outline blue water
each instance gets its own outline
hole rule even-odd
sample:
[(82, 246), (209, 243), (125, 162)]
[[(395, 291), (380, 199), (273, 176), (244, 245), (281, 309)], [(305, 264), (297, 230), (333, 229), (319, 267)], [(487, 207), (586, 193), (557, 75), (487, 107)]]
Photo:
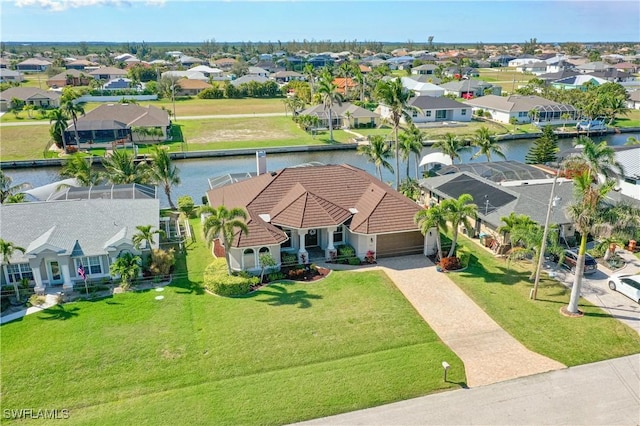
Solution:
[[(185, 160), (175, 162), (180, 170), (181, 184), (173, 189), (172, 196), (175, 202), (180, 195), (191, 195), (198, 204), (208, 188), (208, 178), (231, 173), (255, 172), (256, 168), (255, 155), (231, 157)], [(367, 171), (372, 174), (376, 173), (374, 166), (355, 151), (330, 151), (326, 152), (275, 154), (267, 154), (267, 170), (272, 171), (308, 162), (319, 162), (325, 164), (349, 164)], [(60, 179), (57, 167), (46, 167), (42, 168), (9, 170), (5, 173), (12, 178), (14, 183), (28, 182), (35, 187), (51, 183)], [(508, 160), (524, 161), (526, 155), (533, 143), (533, 139), (502, 142), (502, 149)], [(629, 136), (640, 138), (640, 134), (627, 134), (609, 135), (605, 138), (592, 138), (596, 141), (607, 140), (610, 145), (623, 145)], [(462, 163), (487, 161), (485, 156), (481, 157), (475, 160), (470, 160), (474, 152), (462, 155)], [(559, 139), (559, 145), (560, 151), (572, 148), (572, 139)], [(383, 170), (383, 181), (388, 182), (395, 182), (394, 175), (387, 170)], [(406, 164), (400, 161), (400, 178), (405, 178)], [(169, 206), (163, 192), (159, 191), (163, 208)], [(414, 160), (412, 156), (410, 167), (410, 176), (414, 178), (415, 170)], [(435, 151), (430, 148), (424, 148), (421, 156)], [(391, 159), (391, 163), (395, 168), (395, 159)], [(500, 159), (492, 157), (492, 162)]]

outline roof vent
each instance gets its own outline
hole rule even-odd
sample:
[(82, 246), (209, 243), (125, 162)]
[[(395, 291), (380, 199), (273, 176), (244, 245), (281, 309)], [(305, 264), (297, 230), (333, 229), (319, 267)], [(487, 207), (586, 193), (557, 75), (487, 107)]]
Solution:
[(268, 223), (271, 221), (271, 218), (269, 214), (259, 214), (258, 216), (264, 221)]
[(358, 210), (355, 208), (350, 208), (348, 209), (350, 213), (354, 214), (354, 215), (358, 213)]

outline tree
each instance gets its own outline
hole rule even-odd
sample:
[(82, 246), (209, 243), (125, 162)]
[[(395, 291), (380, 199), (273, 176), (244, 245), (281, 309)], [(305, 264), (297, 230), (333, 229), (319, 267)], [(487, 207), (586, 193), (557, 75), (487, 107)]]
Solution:
[(460, 139), (455, 135), (449, 132), (443, 135), (443, 137), (432, 144), (432, 148), (438, 150), (451, 158), (452, 164), (455, 163), (455, 159), (461, 160), (460, 153), (465, 152), (470, 152), (472, 149), (466, 142)]
[(589, 138), (585, 136), (581, 136), (575, 140), (575, 146), (582, 146), (582, 151), (567, 158), (562, 166), (572, 174), (578, 174), (583, 170), (587, 170), (592, 180), (597, 181), (606, 181), (607, 179), (616, 178), (617, 175), (623, 175), (623, 167), (615, 160), (615, 151), (604, 141), (597, 144)]
[(179, 185), (181, 181), (179, 175), (179, 169), (173, 164), (170, 156), (168, 150), (155, 146), (152, 151), (151, 156), (150, 177), (152, 181), (158, 185), (162, 186), (167, 197), (172, 211), (176, 208), (171, 198), (171, 187), (175, 185)]
[(399, 190), (399, 139), (398, 132), (401, 120), (404, 117), (407, 123), (411, 122), (411, 118), (410, 111), (417, 110), (415, 107), (409, 106), (408, 102), (412, 95), (412, 92), (404, 88), (400, 78), (388, 81), (380, 80), (376, 86), (375, 92), (377, 100), (389, 109), (390, 119), (393, 128), (395, 147), (396, 164), (395, 171), (396, 169), (395, 189)]
[(303, 69), (303, 73), (307, 78), (309, 84), (310, 90), (310, 99), (313, 99), (315, 82), (315, 73), (316, 75), (315, 69), (312, 64), (306, 63)]
[(353, 73), (353, 66), (351, 62), (343, 62), (338, 68), (338, 75), (342, 76), (344, 79), (344, 98), (347, 99), (349, 98), (348, 93), (348, 81), (350, 77)]
[(149, 168), (144, 162), (136, 163), (133, 153), (123, 149), (119, 150), (114, 150), (111, 155), (103, 159), (103, 166), (105, 170), (104, 178), (113, 184), (130, 184), (134, 183), (141, 184), (147, 184), (152, 181)]
[(478, 147), (479, 151), (472, 156), (472, 160), (483, 155), (487, 156), (487, 161), (491, 163), (491, 154), (493, 153), (506, 160), (506, 158), (500, 146), (496, 141), (494, 137), (490, 132), (488, 128), (483, 126), (475, 131), (475, 134), (472, 140), (472, 145)]
[(556, 154), (559, 150), (557, 141), (557, 137), (551, 126), (545, 126), (543, 129), (543, 134), (535, 140), (525, 157), (525, 162), (528, 164), (543, 164), (557, 161), (556, 160)]
[(236, 208), (228, 209), (223, 205), (216, 208), (208, 206), (204, 206), (200, 209), (200, 213), (210, 213), (203, 225), (203, 229), (206, 241), (211, 244), (214, 239), (221, 238), (225, 251), (225, 257), (227, 262), (228, 274), (231, 276), (230, 251), (236, 232), (242, 232), (246, 234), (250, 233), (246, 224), (247, 215), (246, 211), (241, 208)]
[(77, 128), (77, 122), (78, 114), (84, 115), (85, 111), (82, 103), (74, 103), (71, 99), (62, 104), (62, 108), (71, 118), (73, 122), (74, 130), (76, 145), (79, 145), (79, 134)]
[(427, 209), (419, 210), (414, 217), (415, 223), (419, 225), (420, 230), (424, 236), (432, 228), (436, 228), (437, 259), (441, 259), (443, 254), (441, 245), (440, 230), (446, 232), (448, 228), (446, 215), (442, 204), (435, 204)]
[(11, 177), (7, 176), (1, 169), (0, 172), (0, 204), (5, 202), (8, 198), (22, 191), (31, 187), (31, 185), (27, 183), (23, 183), (15, 185), (13, 185), (13, 181)]
[(514, 212), (510, 212), (509, 216), (505, 216), (500, 219), (504, 224), (497, 228), (497, 232), (501, 234), (506, 238), (506, 235), (511, 233), (516, 227), (524, 225), (535, 224), (535, 223), (529, 216), (522, 214), (517, 214)]
[(369, 143), (365, 145), (359, 145), (357, 151), (359, 154), (367, 156), (368, 160), (374, 164), (379, 178), (382, 182), (382, 166), (392, 173), (394, 172), (393, 168), (387, 160), (393, 156), (393, 154), (389, 145), (384, 139), (384, 137), (380, 135), (374, 135), (369, 138)]
[(152, 231), (152, 225), (140, 225), (135, 228), (139, 231), (132, 236), (132, 241), (136, 250), (140, 250), (140, 248), (143, 242), (146, 242), (146, 248), (152, 249), (154, 241), (154, 236), (157, 235), (161, 237), (165, 235), (165, 231), (158, 229)]
[(413, 123), (410, 123), (409, 127), (400, 134), (400, 142), (399, 147), (402, 158), (406, 163), (406, 177), (409, 178), (410, 157), (412, 153), (415, 157), (415, 176), (418, 180), (418, 166), (423, 147), (424, 135)]
[[(10, 260), (16, 251), (20, 251), (24, 254), (26, 251), (26, 249), (16, 245), (12, 242), (6, 241), (4, 239), (0, 239), (0, 252), (2, 256), (3, 263), (10, 266)], [(13, 283), (17, 301), (20, 301), (19, 283), (14, 278)]]
[(329, 72), (325, 71), (320, 76), (318, 87), (318, 93), (321, 97), (325, 111), (328, 111), (328, 122), (330, 133), (330, 141), (333, 141), (333, 124), (332, 109), (334, 104), (342, 105), (342, 96), (337, 91), (337, 87), (333, 82), (333, 77)]
[(414, 201), (418, 201), (420, 198), (422, 190), (417, 180), (407, 176), (406, 178), (401, 181), (399, 192), (408, 198)]
[(121, 282), (120, 287), (125, 290), (129, 288), (132, 280), (137, 277), (141, 269), (140, 264), (141, 260), (139, 256), (136, 256), (129, 252), (124, 252), (111, 264), (110, 269), (111, 275), (120, 276)]
[(81, 186), (91, 186), (99, 184), (102, 180), (101, 174), (92, 167), (93, 157), (86, 158), (76, 152), (70, 159), (66, 160), (60, 172), (61, 177), (75, 178)]
[(470, 194), (466, 194), (459, 195), (458, 199), (445, 199), (441, 204), (445, 217), (451, 224), (453, 234), (452, 239), (452, 245), (447, 257), (452, 257), (455, 252), (455, 248), (457, 243), (459, 225), (462, 224), (468, 229), (472, 229), (472, 228), (469, 218), (476, 218), (478, 208), (477, 205), (472, 203), (473, 198)]
[(260, 283), (262, 283), (264, 279), (264, 274), (266, 270), (267, 269), (271, 268), (277, 265), (276, 261), (275, 260), (271, 254), (267, 252), (267, 253), (260, 254), (259, 259), (259, 263), (261, 268)]
[(625, 145), (640, 145), (640, 139), (639, 139), (635, 137), (632, 136), (628, 137), (625, 143)]
[(52, 138), (58, 147), (65, 149), (64, 133), (68, 125), (68, 118), (62, 109), (56, 108), (49, 112), (49, 118), (51, 126), (50, 130), (50, 134)]

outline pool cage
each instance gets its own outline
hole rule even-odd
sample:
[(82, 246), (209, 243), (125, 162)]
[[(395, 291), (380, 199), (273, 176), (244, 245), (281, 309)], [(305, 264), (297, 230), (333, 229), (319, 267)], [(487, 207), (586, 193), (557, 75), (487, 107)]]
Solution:
[(532, 123), (539, 126), (549, 124), (568, 124), (577, 122), (580, 118), (580, 112), (570, 105), (564, 104), (555, 104), (551, 105), (537, 105), (528, 113)]

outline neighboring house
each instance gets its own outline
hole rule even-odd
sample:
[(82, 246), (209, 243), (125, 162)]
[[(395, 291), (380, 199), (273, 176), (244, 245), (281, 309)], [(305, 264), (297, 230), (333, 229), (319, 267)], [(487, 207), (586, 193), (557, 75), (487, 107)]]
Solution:
[(443, 74), (448, 77), (454, 78), (471, 77), (479, 77), (479, 72), (476, 68), (470, 67), (461, 67), (455, 66), (453, 67), (449, 67), (444, 69)]
[(264, 68), (252, 66), (248, 66), (248, 71), (246, 75), (253, 76), (258, 76), (267, 78), (269, 75), (269, 71), (265, 70)]
[(616, 83), (632, 81), (636, 78), (631, 74), (627, 72), (616, 69), (609, 69), (602, 71), (596, 71), (589, 74), (588, 75), (606, 80), (610, 82), (616, 82)]
[(127, 71), (119, 68), (111, 67), (103, 67), (90, 71), (89, 74), (90, 75), (97, 80), (108, 81), (119, 78), (123, 78), (127, 76)]
[(91, 61), (85, 60), (75, 60), (65, 64), (65, 68), (68, 70), (72, 69), (81, 71), (86, 69), (87, 68), (93, 68), (98, 67), (99, 64)]
[(629, 99), (628, 97), (627, 104), (628, 108), (640, 110), (640, 90), (635, 90), (629, 94)]
[(525, 57), (521, 57), (513, 59), (508, 62), (508, 67), (513, 67), (515, 68), (520, 67), (529, 63), (538, 62), (539, 60), (538, 58), (530, 56), (523, 56)]
[(503, 161), (463, 163), (444, 166), (434, 172), (440, 176), (454, 173), (465, 172), (479, 176), (483, 178), (499, 184), (506, 183), (522, 183), (537, 180), (549, 179), (552, 175), (548, 170), (531, 165), (511, 160)]
[(21, 62), (16, 65), (16, 69), (19, 71), (34, 72), (42, 72), (47, 70), (52, 64), (51, 62), (46, 60), (35, 58), (30, 58)]
[(615, 69), (616, 69), (620, 71), (624, 71), (631, 74), (637, 73), (640, 68), (640, 66), (636, 64), (629, 62), (621, 62), (614, 65)]
[(232, 69), (235, 64), (236, 64), (237, 60), (233, 58), (220, 58), (215, 60), (211, 63), (216, 67), (219, 68), (225, 71), (228, 71)]
[[(540, 125), (553, 124), (564, 124), (575, 123), (579, 117), (579, 113), (573, 106), (566, 104), (562, 104), (534, 95), (527, 96), (519, 95), (511, 95), (507, 97), (492, 95), (488, 95), (466, 101), (465, 103), (473, 108), (473, 111), (482, 110), (491, 114), (491, 119), (503, 123), (510, 123), (512, 117), (517, 119), (519, 123), (529, 123), (533, 122)], [(571, 118), (568, 121), (561, 118), (565, 114), (569, 114)]]
[(572, 70), (574, 69), (574, 65), (568, 62), (564, 59), (561, 59), (555, 62), (549, 62), (549, 60), (546, 61), (547, 63), (546, 73), (555, 73), (567, 70)]
[(0, 111), (8, 111), (12, 106), (12, 100), (17, 99), (27, 105), (33, 105), (37, 107), (50, 108), (54, 108), (60, 106), (60, 94), (52, 91), (45, 91), (38, 88), (30, 87), (12, 87), (0, 93)]
[(173, 80), (186, 79), (193, 80), (197, 80), (205, 82), (209, 82), (209, 77), (205, 76), (202, 72), (198, 71), (166, 71), (161, 74), (161, 78), (169, 78)]
[[(472, 118), (472, 111), (469, 106), (446, 97), (419, 96), (410, 99), (408, 105), (419, 109), (419, 111), (412, 111), (412, 121), (417, 124), (422, 123), (452, 121), (469, 122)], [(380, 105), (380, 113), (383, 118), (390, 118), (391, 115), (388, 107), (384, 105)]]
[(8, 82), (19, 83), (23, 81), (24, 79), (23, 74), (22, 72), (4, 68), (0, 68), (0, 82)]
[[(8, 57), (2, 56), (0, 58), (0, 69), (6, 69), (10, 67), (11, 66), (11, 62)], [(0, 52), (0, 53), (4, 53), (5, 52)]]
[(427, 82), (420, 82), (415, 80), (409, 77), (401, 77), (402, 84), (407, 90), (411, 90), (416, 96), (428, 96), (437, 97), (444, 96), (446, 90), (434, 84)]
[(260, 273), (259, 255), (269, 253), (280, 265), (282, 252), (296, 254), (299, 262), (307, 263), (316, 259), (331, 260), (336, 254), (336, 246), (347, 243), (355, 248), (356, 256), (363, 258), (370, 250), (378, 257), (402, 255), (412, 253), (422, 253), (424, 249), (424, 239), (413, 219), (421, 207), (364, 171), (349, 165), (320, 165), (314, 166), (285, 168), (276, 172), (262, 174), (246, 180), (209, 190), (207, 194), (208, 204), (214, 208), (223, 205), (229, 208), (243, 208), (248, 214), (247, 222), (248, 233), (236, 232), (229, 252), (231, 269)]
[(548, 72), (544, 74), (538, 75), (537, 78), (543, 81), (547, 84), (549, 84), (555, 81), (570, 77), (574, 77), (581, 74), (573, 69), (564, 69), (558, 71), (552, 72)]
[(237, 79), (231, 81), (231, 84), (235, 86), (236, 87), (240, 86), (241, 84), (248, 83), (254, 81), (262, 84), (270, 80), (266, 77), (255, 75), (245, 75)]
[(225, 78), (223, 69), (217, 68), (212, 68), (205, 65), (200, 65), (189, 69), (188, 72), (198, 72), (203, 74), (206, 78), (214, 80), (224, 80)]
[(536, 61), (534, 62), (530, 62), (520, 65), (516, 67), (516, 71), (538, 75), (546, 73), (548, 65), (545, 61)]
[(580, 72), (586, 74), (598, 71), (605, 71), (611, 69), (615, 69), (614, 66), (601, 61), (591, 62), (576, 66), (575, 69)]
[(411, 74), (414, 75), (435, 75), (435, 70), (438, 68), (437, 65), (431, 64), (424, 64), (419, 66), (411, 68)]
[(304, 81), (305, 77), (304, 75), (294, 71), (279, 71), (272, 74), (270, 78), (274, 79), (277, 83), (282, 84), (287, 83), (291, 81)]
[[(339, 105), (335, 104), (332, 108), (331, 112), (332, 116), (333, 128), (347, 127), (360, 128), (376, 128), (380, 123), (380, 114), (347, 102), (344, 102)], [(320, 120), (319, 127), (329, 128), (329, 111), (325, 108), (323, 104), (318, 104), (301, 111), (298, 115), (312, 115), (317, 116)]]
[(140, 86), (134, 87), (133, 79), (125, 78), (116, 78), (105, 83), (102, 87), (103, 90), (120, 90), (136, 88), (134, 89), (140, 89)]
[[(169, 137), (170, 120), (167, 112), (154, 106), (143, 107), (135, 104), (109, 104), (101, 105), (77, 119), (77, 127), (80, 144), (89, 143), (105, 143), (138, 141), (164, 141)], [(75, 144), (75, 129), (73, 123), (64, 131), (64, 140), (69, 144)], [(157, 129), (157, 135), (149, 135), (135, 134), (135, 128)]]
[(123, 53), (125, 54), (121, 54), (114, 57), (114, 60), (118, 62), (123, 62), (130, 59), (135, 58), (136, 58), (133, 54), (127, 53)]
[(93, 77), (86, 72), (81, 71), (74, 69), (69, 69), (51, 77), (46, 81), (47, 85), (52, 88), (59, 88), (67, 86), (85, 86), (89, 85), (90, 80), (93, 80)]
[(205, 63), (206, 61), (193, 57), (185, 55), (183, 55), (178, 59), (178, 63), (183, 66), (186, 67), (191, 68), (191, 67)]
[(182, 79), (177, 82), (177, 88), (176, 95), (181, 96), (196, 96), (204, 90), (212, 87), (212, 85), (203, 81), (198, 80), (186, 79)]
[(501, 95), (502, 88), (480, 80), (468, 79), (465, 80), (448, 82), (439, 86), (445, 90), (445, 95), (453, 95), (460, 98), (470, 99), (488, 94)]
[(342, 95), (349, 92), (354, 93), (358, 88), (358, 83), (354, 79), (350, 78), (337, 77), (333, 79), (333, 83), (336, 87), (336, 91)]
[(561, 89), (579, 89), (585, 91), (587, 90), (585, 84), (590, 84), (598, 86), (608, 82), (607, 80), (590, 75), (586, 74), (579, 74), (574, 76), (565, 78), (558, 80), (552, 82), (551, 85), (556, 88)]
[(314, 68), (318, 68), (323, 67), (334, 64), (334, 60), (329, 56), (322, 55), (318, 55), (307, 59), (307, 63), (311, 64)]
[[(2, 285), (11, 285), (24, 279), (35, 285), (35, 292), (42, 293), (48, 287), (60, 286), (62, 291), (69, 292), (84, 282), (77, 270), (82, 265), (89, 280), (94, 280), (111, 277), (109, 270), (111, 264), (124, 252), (139, 253), (133, 246), (132, 236), (137, 233), (136, 226), (150, 225), (157, 230), (159, 226), (159, 200), (144, 192), (137, 191), (137, 196), (133, 200), (131, 185), (115, 187), (91, 187), (95, 199), (89, 199), (85, 196), (78, 196), (71, 200), (7, 204), (0, 206), (3, 225), (0, 229), (0, 237), (26, 249), (24, 254), (16, 250), (9, 264), (2, 264), (2, 273), (0, 279)], [(87, 192), (89, 188), (71, 188)], [(153, 246), (157, 248), (157, 239)]]

